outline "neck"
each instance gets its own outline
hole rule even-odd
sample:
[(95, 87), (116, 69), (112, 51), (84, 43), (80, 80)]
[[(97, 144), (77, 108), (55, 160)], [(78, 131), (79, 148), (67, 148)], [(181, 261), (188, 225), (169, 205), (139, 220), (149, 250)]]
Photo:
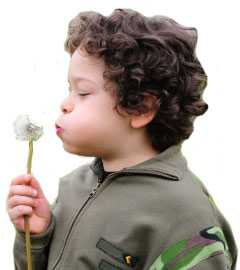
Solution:
[(127, 155), (123, 155), (108, 157), (109, 158), (103, 157), (102, 158), (103, 166), (105, 171), (118, 171), (124, 168), (130, 167), (136, 165), (154, 157), (160, 153), (153, 149), (145, 149), (145, 151), (144, 152), (142, 148), (140, 153), (140, 151), (131, 151), (131, 154), (127, 153)]

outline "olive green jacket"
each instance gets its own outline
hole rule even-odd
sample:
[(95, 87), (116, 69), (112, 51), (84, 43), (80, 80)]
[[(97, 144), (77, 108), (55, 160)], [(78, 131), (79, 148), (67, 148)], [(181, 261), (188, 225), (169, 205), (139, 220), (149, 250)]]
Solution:
[[(58, 198), (52, 209), (52, 221), (46, 232), (40, 235), (31, 235), (33, 270), (92, 270), (96, 269), (105, 270), (129, 270), (133, 269), (142, 270), (184, 270), (188, 269), (201, 270), (217, 270), (236, 269), (237, 253), (237, 247), (229, 224), (217, 207), (205, 186), (188, 167), (186, 159), (181, 150), (182, 145), (178, 144), (170, 147), (153, 158), (131, 167), (109, 174), (104, 181), (96, 174), (99, 158), (95, 158), (91, 164), (84, 164), (60, 179)], [(14, 246), (14, 252), (15, 270), (21, 270), (26, 269), (26, 261), (24, 253), (24, 240), (23, 233), (17, 231)]]

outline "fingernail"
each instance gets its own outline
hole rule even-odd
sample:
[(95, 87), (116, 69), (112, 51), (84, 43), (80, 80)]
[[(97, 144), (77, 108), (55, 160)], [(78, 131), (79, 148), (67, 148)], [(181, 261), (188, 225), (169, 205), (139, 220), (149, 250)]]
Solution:
[(37, 196), (37, 191), (35, 190), (33, 190), (33, 195), (36, 196)]

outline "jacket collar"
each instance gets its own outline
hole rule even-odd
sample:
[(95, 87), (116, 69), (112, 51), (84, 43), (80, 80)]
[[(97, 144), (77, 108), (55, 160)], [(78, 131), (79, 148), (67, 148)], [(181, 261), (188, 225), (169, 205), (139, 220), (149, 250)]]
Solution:
[[(187, 161), (182, 152), (182, 143), (178, 143), (180, 144), (170, 146), (162, 152), (150, 159), (149, 159), (130, 167), (126, 167), (117, 172), (128, 173), (142, 173), (158, 175), (163, 176), (167, 179), (176, 180), (182, 180), (184, 172), (187, 166)], [(90, 165), (90, 167), (96, 175), (100, 176), (103, 170), (103, 166), (102, 161), (100, 157), (96, 157)]]

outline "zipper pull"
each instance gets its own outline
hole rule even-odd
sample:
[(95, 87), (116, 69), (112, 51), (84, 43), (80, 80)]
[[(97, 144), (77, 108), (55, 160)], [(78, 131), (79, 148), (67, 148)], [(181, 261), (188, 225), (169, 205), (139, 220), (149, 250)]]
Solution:
[(89, 195), (89, 198), (91, 198), (95, 195), (98, 188), (101, 184), (102, 183), (100, 179), (98, 179), (98, 185), (97, 183), (96, 187), (93, 188)]

